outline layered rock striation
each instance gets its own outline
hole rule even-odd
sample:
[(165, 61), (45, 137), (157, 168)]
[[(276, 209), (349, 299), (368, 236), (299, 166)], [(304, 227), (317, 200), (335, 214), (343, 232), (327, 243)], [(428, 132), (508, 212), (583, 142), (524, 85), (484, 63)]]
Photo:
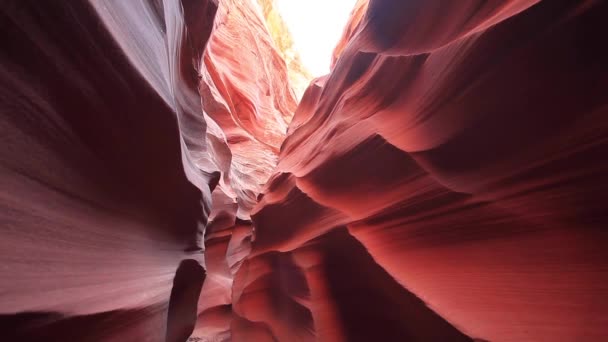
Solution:
[[(279, 157), (279, 164), (252, 214), (256, 234), (252, 251), (240, 272), (249, 271), (240, 300), (232, 305), (265, 322), (277, 340), (294, 340), (295, 328), (285, 332), (284, 325), (306, 326), (311, 338), (326, 341), (416, 340), (423, 341), (457, 340), (464, 335), (494, 341), (570, 341), (606, 339), (606, 320), (606, 223), (606, 155), (607, 52), (601, 38), (608, 9), (605, 2), (537, 1), (459, 1), (359, 1), (336, 51), (331, 75), (313, 81), (297, 110)], [(262, 318), (250, 302), (270, 296), (265, 305), (276, 309)], [(292, 271), (302, 275), (297, 288), (306, 288), (305, 296), (283, 281)], [(292, 268), (257, 266), (270, 257), (289, 261)], [(451, 328), (423, 315), (427, 307), (451, 324)], [(426, 305), (405, 304), (412, 295)], [(267, 284), (260, 293), (258, 282)], [(293, 315), (279, 314), (286, 309)]]
[(0, 330), (7, 341), (482, 341), (600, 341), (608, 338), (607, 195), (607, 156), (608, 54), (602, 36), (607, 30), (608, 6), (605, 1), (529, 0), (404, 1), (359, 0), (331, 58), (331, 73), (311, 81), (298, 105), (301, 83), (310, 77), (302, 67), (271, 0), (101, 0), (50, 2), (9, 0), (1, 3), (0, 100)]
[(4, 341), (176, 341), (188, 337), (194, 325), (196, 302), (205, 275), (201, 239), (211, 208), (211, 192), (219, 180), (219, 171), (206, 161), (212, 159), (198, 90), (199, 72), (194, 60), (201, 60), (217, 6), (211, 1), (10, 1), (0, 4), (0, 33), (3, 46), (0, 56), (0, 227), (0, 328)]

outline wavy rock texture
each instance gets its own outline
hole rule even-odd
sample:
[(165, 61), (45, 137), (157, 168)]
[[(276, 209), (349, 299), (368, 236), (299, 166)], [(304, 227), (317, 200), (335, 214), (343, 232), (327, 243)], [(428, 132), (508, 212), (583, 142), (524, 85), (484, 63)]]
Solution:
[(211, 205), (211, 191), (220, 176), (211, 163), (203, 164), (210, 158), (204, 137), (205, 127), (198, 91), (198, 73), (192, 62), (200, 59), (211, 30), (216, 5), (208, 1), (120, 1), (116, 0), (76, 1), (19, 1), (2, 1), (0, 8), (1, 38), (4, 46), (0, 54), (0, 140), (0, 261), (0, 328), (4, 341), (179, 341), (189, 336), (194, 326), (196, 303), (204, 277), (200, 239)]
[[(465, 335), (495, 341), (598, 341), (608, 338), (608, 295), (606, 189), (607, 153), (607, 52), (600, 32), (606, 32), (607, 3), (599, 1), (391, 1), (371, 0), (367, 5), (359, 1), (337, 50), (331, 75), (313, 81), (297, 110), (282, 148), (277, 169), (252, 214), (255, 230), (252, 252), (237, 275), (235, 289), (242, 293), (233, 306), (252, 321), (263, 321), (277, 340), (297, 340), (308, 332), (323, 341), (419, 340), (434, 341), (460, 338), (449, 326), (442, 337), (439, 321), (424, 317), (425, 307), (410, 300), (413, 294)], [(275, 259), (292, 266), (266, 266)], [(256, 307), (275, 308), (262, 314)]]
[(280, 146), (285, 137), (288, 125), (297, 105), (294, 94), (290, 86), (285, 63), (274, 45), (259, 8), (255, 3), (247, 1), (226, 0), (220, 2), (213, 30), (202, 61), (200, 91), (208, 129), (208, 140), (218, 141), (229, 148), (224, 155), (221, 151), (215, 153), (215, 159), (223, 159), (216, 163), (222, 172), (219, 187), (228, 197), (235, 198), (239, 205), (237, 216), (242, 219), (248, 219), (250, 210), (256, 203), (256, 198), (275, 167)]
[[(222, 163), (217, 163), (221, 174), (219, 185), (213, 193), (213, 209), (205, 234), (205, 256), (208, 276), (203, 287), (198, 304), (198, 319), (192, 339), (215, 340), (240, 339), (232, 334), (234, 322), (232, 309), (234, 277), (251, 248), (252, 227), (249, 213), (257, 201), (257, 197), (276, 166), (279, 150), (296, 107), (296, 101), (290, 78), (290, 72), (282, 56), (283, 50), (277, 49), (261, 8), (254, 1), (222, 0), (219, 4), (214, 26), (202, 61), (200, 91), (206, 121), (208, 125), (208, 141), (219, 141), (220, 146), (225, 146)], [(272, 12), (272, 3), (267, 3), (266, 10)]]
[(312, 80), (296, 107), (296, 70), (271, 1), (235, 0), (118, 0), (56, 1), (10, 0), (1, 3), (0, 98), (0, 331), (7, 341), (469, 341), (600, 341), (608, 339), (607, 193), (608, 115), (608, 55), (602, 34), (608, 31), (608, 5), (605, 1), (529, 0), (397, 1), (359, 0), (332, 57), (331, 74)]

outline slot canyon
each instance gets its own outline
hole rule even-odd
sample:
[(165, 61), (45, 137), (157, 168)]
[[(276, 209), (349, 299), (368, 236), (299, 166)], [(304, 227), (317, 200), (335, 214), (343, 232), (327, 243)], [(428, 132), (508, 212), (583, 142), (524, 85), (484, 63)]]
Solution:
[[(547, 342), (608, 341), (608, 0), (352, 0), (327, 55), (327, 73), (313, 74), (278, 0), (0, 0), (0, 340), (10, 342), (141, 342), (300, 342), (452, 341)], [(320, 42), (329, 16), (321, 16), (336, 0), (314, 1), (313, 16), (302, 20)], [(307, 0), (282, 0), (302, 4)]]

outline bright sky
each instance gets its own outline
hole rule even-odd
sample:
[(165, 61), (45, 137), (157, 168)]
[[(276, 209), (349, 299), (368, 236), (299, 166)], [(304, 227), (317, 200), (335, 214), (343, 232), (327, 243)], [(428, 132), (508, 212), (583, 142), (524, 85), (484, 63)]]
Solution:
[(314, 77), (328, 74), (333, 50), (341, 36), (351, 11), (355, 4), (356, 0), (277, 0), (276, 5), (291, 33), (295, 46), (301, 57), (303, 64)]

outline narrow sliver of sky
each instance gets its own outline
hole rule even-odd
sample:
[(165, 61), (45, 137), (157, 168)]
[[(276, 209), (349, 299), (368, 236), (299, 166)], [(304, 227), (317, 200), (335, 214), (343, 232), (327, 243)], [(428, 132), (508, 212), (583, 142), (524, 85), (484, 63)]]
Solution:
[(295, 47), (298, 51), (304, 65), (312, 75), (316, 77), (328, 74), (333, 50), (340, 38), (356, 0), (276, 0), (276, 5), (292, 35)]

